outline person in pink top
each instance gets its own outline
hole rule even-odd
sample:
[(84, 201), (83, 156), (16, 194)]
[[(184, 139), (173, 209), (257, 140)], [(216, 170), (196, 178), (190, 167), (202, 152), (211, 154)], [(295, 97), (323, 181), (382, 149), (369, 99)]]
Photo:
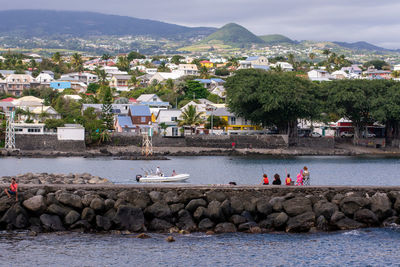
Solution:
[(303, 184), (303, 170), (302, 168), (300, 172), (297, 176), (297, 181), (296, 181), (298, 186), (302, 186)]

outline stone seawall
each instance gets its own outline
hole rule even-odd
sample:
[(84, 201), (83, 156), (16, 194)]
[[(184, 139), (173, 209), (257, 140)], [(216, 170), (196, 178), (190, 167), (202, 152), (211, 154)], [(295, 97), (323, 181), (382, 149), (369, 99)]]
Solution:
[(38, 150), (69, 151), (84, 151), (86, 148), (85, 141), (62, 140), (58, 140), (56, 135), (47, 134), (41, 135), (37, 135), (15, 134), (15, 140), (16, 148), (23, 150)]
[(115, 231), (139, 232), (154, 231), (158, 232), (199, 231), (221, 233), (241, 231), (255, 233), (275, 231), (298, 232), (331, 231), (384, 226), (399, 222), (400, 202), (400, 187), (296, 187), (274, 186), (198, 186), (176, 185), (20, 185), (20, 194), (18, 202), (7, 197), (3, 191), (0, 196), (0, 229), (29, 229), (34, 232), (61, 231), (77, 229), (90, 232)]
[[(251, 135), (247, 136), (243, 135), (216, 136), (200, 135), (194, 135), (192, 136), (187, 136), (179, 138), (175, 138), (158, 136), (154, 136), (152, 140), (154, 147), (193, 147), (216, 148), (232, 148), (232, 142), (235, 142), (237, 148), (250, 148), (248, 147), (269, 149), (279, 148), (288, 148), (288, 139), (287, 135)], [(128, 134), (113, 133), (110, 145), (121, 146), (134, 145), (141, 146), (142, 140), (142, 136), (126, 135)]]

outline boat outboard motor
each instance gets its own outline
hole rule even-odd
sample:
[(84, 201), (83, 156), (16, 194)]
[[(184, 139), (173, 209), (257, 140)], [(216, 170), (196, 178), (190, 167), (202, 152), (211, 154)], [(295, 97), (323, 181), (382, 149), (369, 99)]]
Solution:
[(137, 175), (136, 176), (136, 181), (138, 182), (141, 180), (139, 179), (143, 177), (143, 176), (139, 174)]

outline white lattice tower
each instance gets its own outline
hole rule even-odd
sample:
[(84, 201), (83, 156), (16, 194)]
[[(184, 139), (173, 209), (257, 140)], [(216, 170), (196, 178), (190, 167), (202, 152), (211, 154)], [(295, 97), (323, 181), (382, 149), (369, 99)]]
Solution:
[(14, 118), (14, 112), (10, 112), (12, 113), (7, 114), (6, 128), (5, 143), (5, 149), (7, 150), (11, 150), (15, 149), (15, 137)]
[(142, 155), (145, 155), (146, 157), (150, 155), (153, 155), (152, 139), (151, 136), (150, 137), (148, 133), (143, 133), (142, 136)]

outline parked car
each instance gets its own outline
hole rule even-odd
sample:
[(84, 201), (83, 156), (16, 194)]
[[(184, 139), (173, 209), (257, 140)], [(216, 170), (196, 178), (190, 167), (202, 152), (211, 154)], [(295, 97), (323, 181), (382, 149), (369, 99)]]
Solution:
[(314, 138), (319, 138), (323, 136), (321, 134), (316, 132), (312, 132), (310, 136)]
[(364, 130), (362, 133), (363, 138), (374, 138), (377, 136), (373, 133), (367, 132), (367, 133), (366, 135)]
[(350, 138), (354, 137), (354, 133), (346, 131), (340, 133), (340, 137), (345, 138), (345, 137)]

